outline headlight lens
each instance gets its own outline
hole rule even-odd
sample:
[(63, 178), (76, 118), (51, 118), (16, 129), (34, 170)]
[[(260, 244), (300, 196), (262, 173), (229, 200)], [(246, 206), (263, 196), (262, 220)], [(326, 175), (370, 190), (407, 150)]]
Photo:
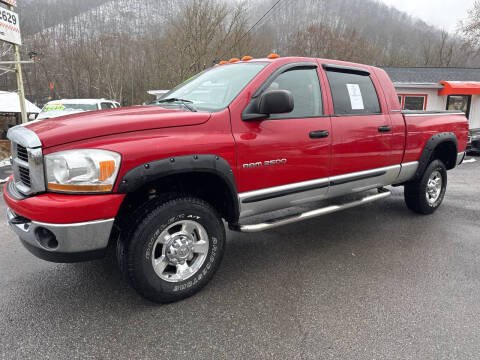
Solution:
[(95, 149), (83, 149), (81, 150), (71, 150), (58, 152), (46, 155), (45, 161), (47, 180), (47, 187), (50, 191), (59, 192), (78, 192), (82, 193), (99, 192), (110, 192), (112, 189), (119, 171), (121, 159), (120, 154), (111, 151)]

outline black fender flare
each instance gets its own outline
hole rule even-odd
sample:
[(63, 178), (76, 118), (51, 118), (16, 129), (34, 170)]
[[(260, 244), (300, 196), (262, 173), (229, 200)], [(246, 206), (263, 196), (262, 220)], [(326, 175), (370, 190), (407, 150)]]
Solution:
[(455, 134), (451, 132), (443, 132), (435, 134), (429, 138), (423, 150), (419, 160), (419, 164), (413, 180), (417, 180), (421, 178), (425, 170), (429, 164), (432, 156), (437, 146), (445, 142), (453, 142), (458, 152), (458, 143), (457, 138)]
[(239, 213), (238, 193), (235, 179), (233, 171), (229, 163), (223, 158), (214, 154), (196, 154), (190, 155), (171, 157), (157, 160), (142, 164), (133, 168), (126, 173), (119, 182), (118, 193), (129, 193), (134, 192), (146, 184), (171, 175), (193, 172), (214, 174), (220, 177), (224, 181), (227, 186), (232, 203), (233, 209), (233, 217), (238, 219)]

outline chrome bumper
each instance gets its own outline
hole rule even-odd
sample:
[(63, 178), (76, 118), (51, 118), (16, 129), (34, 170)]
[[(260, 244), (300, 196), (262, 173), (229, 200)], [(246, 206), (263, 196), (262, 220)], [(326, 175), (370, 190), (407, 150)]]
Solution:
[(25, 244), (51, 254), (67, 254), (84, 253), (98, 250), (102, 250), (107, 247), (114, 220), (113, 218), (109, 219), (78, 223), (62, 224), (43, 223), (34, 221), (17, 216), (11, 209), (7, 208), (7, 216), (8, 222), (11, 228), (20, 238)]

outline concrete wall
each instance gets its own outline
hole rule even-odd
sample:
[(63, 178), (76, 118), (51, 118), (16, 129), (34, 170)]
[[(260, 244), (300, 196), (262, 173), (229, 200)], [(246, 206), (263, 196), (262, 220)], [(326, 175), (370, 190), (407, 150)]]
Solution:
[[(438, 89), (427, 89), (409, 88), (405, 88), (398, 87), (396, 90), (398, 94), (410, 94), (427, 95), (427, 106), (426, 110), (445, 110), (446, 106), (447, 96), (438, 96)], [(480, 128), (480, 95), (473, 95), (471, 105), (469, 119), (470, 128), (475, 129)]]

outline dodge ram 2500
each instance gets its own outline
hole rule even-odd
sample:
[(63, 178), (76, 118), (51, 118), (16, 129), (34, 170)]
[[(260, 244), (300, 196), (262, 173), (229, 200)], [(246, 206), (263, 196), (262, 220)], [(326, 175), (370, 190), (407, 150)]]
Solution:
[(440, 206), (445, 195), (448, 171), (463, 162), (468, 137), (468, 121), (462, 112), (402, 111), (392, 83), (384, 71), (375, 67), (331, 60), (298, 57), (278, 58), (272, 57), (222, 63), (204, 71), (165, 94), (156, 106), (134, 107), (71, 115), (11, 128), (8, 135), (12, 145), (13, 175), (4, 188), (8, 222), (25, 247), (40, 258), (57, 262), (71, 262), (103, 257), (109, 247), (115, 248), (120, 269), (135, 289), (146, 298), (158, 302), (175, 301), (194, 294), (210, 280), (220, 263), (225, 247), (225, 223), (234, 231), (251, 232), (266, 230), (385, 198), (391, 193), (386, 186), (403, 186), (406, 206), (418, 214), (431, 214)]

